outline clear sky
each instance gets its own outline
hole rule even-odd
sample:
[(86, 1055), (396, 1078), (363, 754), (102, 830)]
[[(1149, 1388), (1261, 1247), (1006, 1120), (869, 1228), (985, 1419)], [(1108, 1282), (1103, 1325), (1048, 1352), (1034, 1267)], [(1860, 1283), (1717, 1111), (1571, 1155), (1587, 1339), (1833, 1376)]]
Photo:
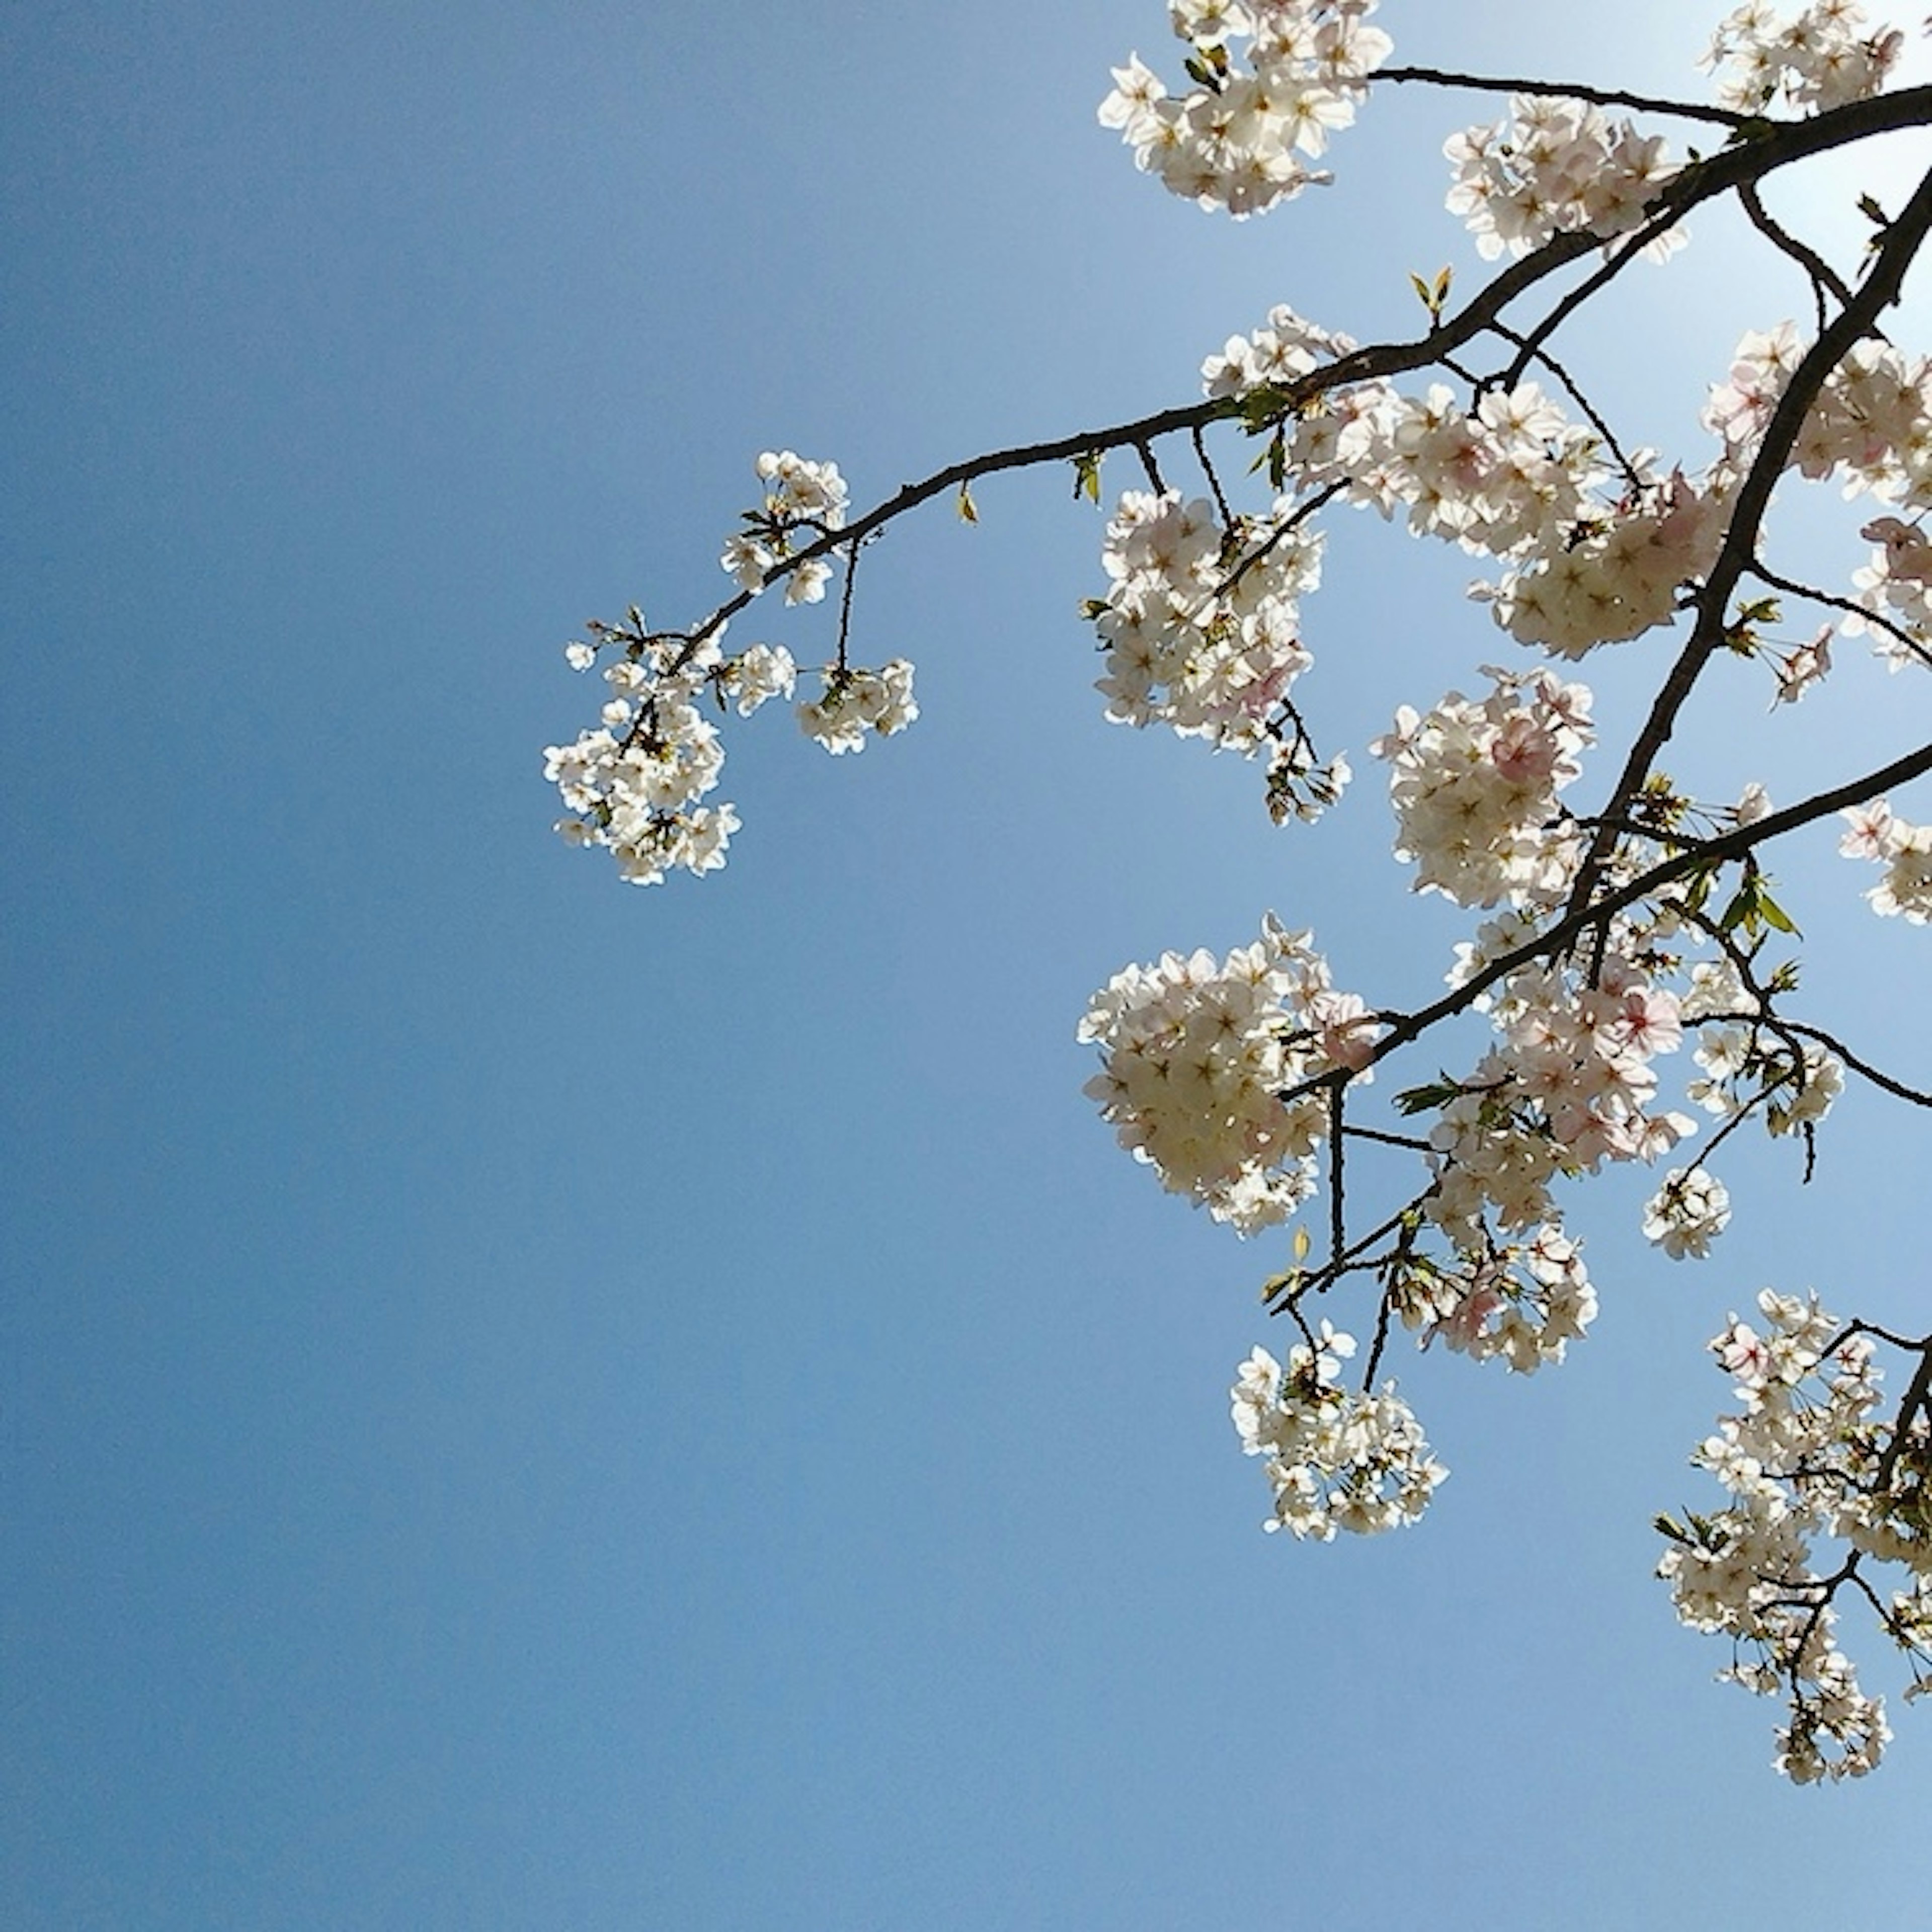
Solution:
[[(1478, 111), (1378, 100), (1330, 190), (1238, 228), (1172, 201), (1092, 112), (1108, 69), (1166, 26), (1153, 0), (736, 5), (15, 0), (1, 15), (8, 1208), (0, 1229), (0, 1918), (9, 1928), (1105, 1929), (1264, 1923), (1486, 1931), (1917, 1923), (1932, 1892), (1932, 1713), (1895, 1708), (1892, 1757), (1862, 1786), (1793, 1792), (1768, 1768), (1773, 1712), (1712, 1674), (1726, 1660), (1674, 1625), (1652, 1514), (1696, 1502), (1684, 1456), (1724, 1404), (1702, 1345), (1769, 1282), (1924, 1328), (1910, 1123), (1855, 1094), (1810, 1193), (1755, 1148), (1727, 1166), (1736, 1217), (1701, 1270), (1637, 1238), (1630, 1180), (1574, 1204), (1604, 1300), (1597, 1332), (1532, 1383), (1437, 1353), (1397, 1366), (1454, 1472), (1428, 1521), (1328, 1549), (1259, 1533), (1266, 1494), (1226, 1419), (1266, 1244), (1243, 1246), (1135, 1168), (1080, 1094), (1089, 992), (1130, 958), (1251, 938), (1264, 908), (1316, 928), (1345, 982), (1394, 1003), (1436, 984), (1458, 927), (1410, 898), (1374, 772), (1312, 834), (1268, 825), (1252, 768), (1103, 724), (1077, 604), (1098, 587), (1099, 520), (1060, 475), (987, 484), (968, 530), (940, 512), (868, 555), (854, 649), (917, 661), (923, 717), (907, 736), (836, 764), (772, 711), (734, 734), (728, 868), (646, 892), (565, 850), (538, 750), (586, 721), (559, 647), (589, 614), (700, 615), (762, 448), (832, 458), (866, 502), (964, 452), (1112, 421), (1194, 394), (1200, 358), (1279, 301), (1358, 336), (1412, 329), (1412, 269), (1480, 264), (1442, 205), (1441, 139)], [(1426, 704), (1505, 647), (1460, 594), (1468, 563), (1374, 525), (1335, 530), (1304, 689), (1354, 756), (1400, 700)], [(1744, 328), (1804, 313), (1723, 218), (1578, 350), (1639, 438), (1695, 462), (1701, 392)], [(1389, 0), (1406, 58), (1694, 91), (1704, 9)], [(1798, 713), (1734, 680), (1698, 712), (1680, 776), (1801, 790), (1924, 741), (1925, 698), (1858, 662)], [(1819, 1008), (1922, 1082), (1927, 943), (1858, 900), (1828, 834), (1781, 860)], [(1848, 513), (1786, 505), (1795, 546), (1842, 578)], [(1590, 667), (1613, 721), (1669, 646)], [(826, 613), (760, 618), (802, 658), (825, 648)]]

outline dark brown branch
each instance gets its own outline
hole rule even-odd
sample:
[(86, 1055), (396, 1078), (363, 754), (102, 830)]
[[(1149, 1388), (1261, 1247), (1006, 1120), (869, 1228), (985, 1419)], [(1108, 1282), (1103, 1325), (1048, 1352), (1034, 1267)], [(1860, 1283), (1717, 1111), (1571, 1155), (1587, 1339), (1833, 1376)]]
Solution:
[(1932, 651), (1880, 614), (1851, 599), (1783, 577), (1754, 559), (1747, 567), (1748, 572), (1772, 588), (1858, 617), (1870, 626), (1880, 629), (1929, 668), (1932, 668)]
[(1648, 218), (1641, 226), (1606, 244), (1607, 258), (1591, 275), (1571, 288), (1519, 343), (1519, 352), (1502, 379), (1504, 387), (1514, 387), (1533, 358), (1542, 352), (1542, 345), (1554, 336), (1568, 319), (1641, 255), (1642, 250), (1675, 226), (1678, 211), (1670, 209)]
[[(778, 564), (758, 591), (741, 590), (712, 613), (688, 636), (687, 656), (760, 594), (807, 562), (878, 530), (926, 502), (983, 477), (1003, 472), (1060, 463), (1240, 417), (1257, 400), (1281, 420), (1331, 390), (1431, 366), (1488, 329), (1507, 308), (1527, 290), (1603, 244), (1606, 238), (1586, 230), (1561, 234), (1498, 273), (1463, 310), (1416, 340), (1364, 346), (1290, 382), (1239, 398), (1213, 398), (1110, 427), (992, 452), (952, 464), (902, 488), (838, 532), (828, 532)], [(1665, 184), (1651, 207), (1676, 215), (1779, 169), (1849, 144), (1932, 121), (1932, 86), (1879, 94), (1801, 121), (1752, 123), (1768, 130), (1683, 170)]]
[(1738, 129), (1748, 124), (1750, 116), (1712, 105), (1682, 101), (1576, 84), (1469, 75), (1424, 67), (1407, 66), (1382, 68), (1366, 77), (1370, 82), (1412, 82), (1484, 92), (1500, 92), (1545, 98), (1574, 98), (1600, 106), (1620, 106)]
[(1932, 1108), (1932, 1094), (1913, 1088), (1867, 1061), (1827, 1030), (1808, 1022), (1783, 1020), (1780, 1022), (1790, 1032), (1816, 1041), (1863, 1078), (1897, 1098), (1916, 1106)]
[[(1932, 745), (1927, 745), (1862, 776), (1744, 825), (1689, 851), (1676, 854), (1588, 905), (1567, 913), (1544, 932), (1491, 961), (1458, 986), (1426, 1007), (1388, 1018), (1388, 1030), (1372, 1046), (1364, 1068), (1378, 1062), (1446, 1020), (1468, 1010), (1487, 989), (1523, 965), (1558, 955), (1593, 927), (1606, 924), (1617, 914), (1707, 866), (1742, 856), (1757, 846), (1932, 772)], [(1278, 1096), (1285, 1103), (1364, 1070), (1337, 1069), (1310, 1078)]]
[(1778, 223), (1765, 207), (1755, 183), (1741, 184), (1738, 196), (1753, 225), (1779, 249), (1804, 268), (1810, 279), (1817, 301), (1817, 326), (1822, 332), (1828, 320), (1822, 292), (1828, 290), (1842, 305), (1849, 305), (1852, 296), (1849, 286), (1822, 256)]
[[(1740, 578), (1753, 562), (1760, 527), (1773, 491), (1812, 406), (1828, 379), (1855, 345), (1870, 332), (1879, 314), (1897, 299), (1906, 271), (1932, 226), (1932, 171), (1928, 171), (1906, 208), (1890, 226), (1870, 272), (1851, 302), (1815, 341), (1793, 373), (1774, 410), (1734, 502), (1722, 546), (1696, 600), (1697, 618), (1690, 637), (1662, 686), (1632, 747), (1603, 816), (1612, 820), (1623, 817), (1647, 778), (1655, 758), (1672, 734), (1678, 715), (1706, 664), (1725, 639), (1729, 602)], [(1615, 842), (1615, 834), (1599, 830), (1587, 854), (1569, 902), (1572, 912), (1582, 908)]]

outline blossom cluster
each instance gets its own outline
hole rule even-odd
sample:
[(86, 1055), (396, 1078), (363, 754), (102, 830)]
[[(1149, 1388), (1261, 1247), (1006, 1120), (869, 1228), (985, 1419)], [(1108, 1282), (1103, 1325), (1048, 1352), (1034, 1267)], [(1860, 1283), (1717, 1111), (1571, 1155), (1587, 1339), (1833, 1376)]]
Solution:
[(1844, 856), (1875, 860), (1887, 867), (1885, 878), (1865, 895), (1876, 914), (1883, 916), (1902, 916), (1910, 923), (1932, 922), (1932, 826), (1915, 825), (1893, 814), (1888, 802), (1882, 800), (1844, 812), (1850, 828), (1840, 839), (1840, 850)]
[[(1809, 481), (1823, 481), (1842, 475), (1847, 496), (1867, 491), (1917, 512), (1932, 506), (1932, 358), (1908, 358), (1890, 343), (1870, 340), (1855, 345), (1828, 374), (1809, 409), (1787, 461)], [(1804, 356), (1806, 345), (1788, 320), (1768, 330), (1747, 332), (1738, 344), (1725, 382), (1714, 387), (1702, 416), (1705, 425), (1724, 441), (1726, 463), (1741, 470)], [(1906, 525), (1888, 526), (1873, 541), (1902, 542), (1904, 554), (1916, 562), (1916, 534)]]
[(1526, 1241), (1504, 1243), (1486, 1238), (1478, 1246), (1457, 1252), (1447, 1264), (1418, 1254), (1408, 1254), (1394, 1271), (1389, 1292), (1391, 1306), (1406, 1328), (1421, 1330), (1424, 1347), (1436, 1340), (1478, 1361), (1499, 1360), (1514, 1372), (1527, 1374), (1564, 1360), (1568, 1342), (1582, 1338), (1597, 1312), (1597, 1298), (1576, 1244), (1554, 1223), (1538, 1226)]
[(1352, 122), (1366, 76), (1393, 51), (1388, 36), (1365, 22), (1377, 0), (1170, 0), (1173, 30), (1188, 46), (1186, 68), (1194, 87), (1177, 96), (1136, 55), (1113, 74), (1115, 85), (1098, 110), (1102, 125), (1119, 130), (1141, 169), (1155, 172), (1173, 193), (1240, 218), (1264, 211), (1327, 177), (1305, 166), (1300, 158), (1321, 155), (1330, 132)]
[(1284, 1100), (1283, 1094), (1335, 1066), (1362, 1067), (1378, 1028), (1358, 998), (1332, 989), (1328, 967), (1306, 933), (1290, 933), (1269, 915), (1258, 941), (1218, 961), (1204, 950), (1186, 958), (1170, 952), (1150, 966), (1130, 965), (1096, 994), (1079, 1028), (1079, 1038), (1100, 1046), (1102, 1068), (1085, 1088), (1135, 1158), (1152, 1166), (1168, 1190), (1186, 1194), (1245, 1235), (1286, 1218), (1316, 1186), (1315, 1150), (1330, 1131), (1329, 1106), (1318, 1092)]
[(1722, 1182), (1700, 1167), (1670, 1170), (1658, 1192), (1647, 1202), (1641, 1229), (1645, 1238), (1660, 1246), (1673, 1259), (1706, 1258), (1713, 1239), (1728, 1225), (1731, 1213), (1729, 1193)]
[[(688, 640), (648, 634), (640, 616), (622, 654), (602, 674), (611, 694), (602, 709), (602, 723), (569, 744), (546, 748), (544, 770), (571, 815), (557, 821), (556, 830), (574, 845), (608, 847), (624, 880), (640, 885), (658, 883), (675, 867), (700, 874), (722, 866), (730, 837), (740, 823), (734, 806), (698, 804), (718, 784), (724, 758), (718, 731), (697, 708), (706, 686), (730, 676), (715, 638), (694, 646)], [(566, 648), (574, 668), (588, 670), (596, 660), (597, 646), (578, 640)]]
[(1604, 1164), (1653, 1160), (1696, 1130), (1691, 1118), (1656, 1105), (1655, 1057), (1676, 1050), (1682, 1032), (1677, 997), (1612, 946), (1592, 974), (1574, 965), (1540, 963), (1521, 968), (1502, 981), (1490, 1010), (1498, 1039), (1444, 1103), (1429, 1136), (1438, 1178), (1425, 1211), (1466, 1252), (1480, 1251), (1490, 1214), (1504, 1228), (1523, 1229), (1554, 1219), (1550, 1189), (1556, 1178), (1594, 1171)]
[[(1293, 488), (1271, 512), (1276, 530), (1292, 521), (1295, 502), (1334, 496), (1390, 516), (1400, 506), (1412, 533), (1434, 536), (1510, 566), (1500, 580), (1472, 589), (1516, 640), (1569, 659), (1672, 620), (1682, 586), (1707, 571), (1718, 550), (1738, 472), (1734, 461), (1720, 462), (1700, 485), (1677, 470), (1663, 476), (1628, 462), (1612, 472), (1598, 432), (1576, 423), (1533, 381), (1484, 389), (1465, 408), (1448, 385), (1432, 384), (1422, 397), (1403, 396), (1387, 382), (1372, 380), (1331, 388), (1304, 411), (1281, 445), (1281, 470)], [(1208, 396), (1242, 396), (1294, 381), (1353, 346), (1282, 307), (1251, 338), (1234, 338), (1202, 368)], [(1231, 532), (1223, 548), (1238, 554), (1241, 536)], [(1735, 453), (1748, 454), (1740, 426)], [(1616, 474), (1617, 492), (1602, 494)]]
[(1286, 524), (1294, 506), (1278, 502), (1275, 533), (1264, 537), (1246, 519), (1224, 537), (1212, 503), (1168, 492), (1125, 492), (1108, 526), (1102, 562), (1111, 582), (1106, 596), (1090, 607), (1107, 654), (1106, 676), (1098, 682), (1112, 720), (1138, 726), (1165, 722), (1181, 735), (1205, 736), (1216, 746), (1252, 753), (1269, 740), (1291, 685), (1312, 661), (1300, 641), (1298, 598), (1319, 584), (1322, 538), (1304, 526)]
[[(848, 502), (848, 490), (835, 464), (804, 460), (790, 451), (761, 453), (756, 472), (766, 488), (762, 506), (742, 518), (745, 527), (728, 538), (720, 562), (743, 590), (756, 592), (772, 573), (793, 556), (800, 536), (812, 542), (843, 527)], [(822, 598), (830, 578), (830, 566), (824, 558), (809, 558), (792, 566), (786, 578), (786, 603), (815, 602)]]
[(890, 736), (916, 720), (920, 712), (912, 693), (913, 666), (904, 659), (893, 659), (875, 670), (832, 665), (824, 670), (824, 690), (820, 699), (799, 705), (796, 715), (805, 732), (836, 755), (862, 749), (869, 734)]
[(1370, 1534), (1416, 1521), (1449, 1472), (1434, 1459), (1414, 1414), (1388, 1383), (1378, 1394), (1347, 1390), (1340, 1385), (1340, 1362), (1354, 1353), (1354, 1340), (1324, 1322), (1310, 1344), (1297, 1343), (1285, 1366), (1259, 1347), (1241, 1364), (1232, 1394), (1232, 1418), (1246, 1454), (1262, 1456), (1274, 1496), (1274, 1514), (1264, 1526), (1270, 1531), (1286, 1528), (1297, 1538), (1332, 1539), (1337, 1529)]
[(1492, 601), (1498, 621), (1520, 642), (1539, 645), (1552, 656), (1575, 660), (1601, 644), (1628, 640), (1673, 620), (1680, 586), (1707, 571), (1721, 545), (1728, 504), (1724, 478), (1700, 489), (1678, 472), (1632, 490), (1613, 515), (1591, 516), (1569, 526), (1546, 525), (1538, 533), (1524, 560), (1493, 586), (1479, 586), (1476, 594)]
[[(586, 673), (605, 658), (602, 678), (609, 691), (597, 726), (544, 752), (544, 776), (557, 786), (567, 813), (555, 828), (572, 845), (608, 848), (626, 881), (653, 885), (678, 869), (700, 874), (721, 868), (740, 819), (733, 805), (700, 803), (718, 784), (725, 757), (720, 731), (700, 706), (748, 716), (772, 698), (794, 697), (800, 668), (784, 646), (759, 643), (730, 656), (722, 649), (728, 624), (722, 614), (694, 632), (653, 632), (634, 605), (625, 626), (593, 623), (589, 638), (569, 642), (564, 653), (572, 669)], [(757, 464), (764, 501), (741, 518), (744, 528), (728, 541), (722, 562), (754, 596), (776, 570), (784, 572), (788, 602), (821, 598), (830, 568), (818, 557), (794, 561), (801, 536), (812, 540), (843, 527), (848, 493), (835, 464), (806, 460), (788, 451), (761, 454)], [(896, 658), (874, 671), (845, 662), (842, 632), (838, 659), (821, 669), (822, 695), (795, 707), (801, 730), (835, 754), (861, 749), (870, 734), (892, 735), (916, 718), (910, 664)]]
[(1878, 546), (1868, 566), (1853, 573), (1853, 583), (1864, 608), (1875, 614), (1876, 622), (1854, 618), (1846, 628), (1864, 627), (1877, 631), (1874, 650), (1894, 672), (1911, 662), (1932, 664), (1932, 543), (1918, 527), (1889, 515), (1876, 519), (1861, 529), (1861, 536)]
[[(1512, 98), (1510, 118), (1451, 136), (1444, 148), (1453, 172), (1446, 206), (1465, 220), (1484, 257), (1528, 254), (1559, 233), (1582, 230), (1609, 239), (1642, 225), (1648, 208), (1677, 171), (1660, 138), (1640, 135), (1628, 119), (1616, 122), (1588, 102), (1553, 96), (1519, 95)], [(1684, 239), (1680, 231), (1670, 228), (1650, 242), (1646, 251), (1658, 256), (1671, 253)]]
[(1491, 668), (1492, 692), (1478, 701), (1452, 691), (1425, 716), (1400, 706), (1391, 731), (1371, 744), (1371, 752), (1390, 766), (1390, 793), (1397, 818), (1396, 856), (1417, 862), (1414, 890), (1438, 892), (1464, 906), (1547, 903), (1568, 888), (1580, 855), (1579, 837), (1568, 825), (1555, 824), (1556, 794), (1581, 773), (1578, 754), (1592, 740), (1589, 692), (1580, 684), (1565, 683), (1545, 670), (1520, 674)]
[[(1730, 1498), (1720, 1510), (1658, 1521), (1668, 1541), (1658, 1573), (1671, 1584), (1679, 1618), (1694, 1628), (1730, 1636), (1739, 1660), (1722, 1675), (1761, 1694), (1789, 1696), (1791, 1720), (1778, 1732), (1778, 1767), (1800, 1783), (1862, 1774), (1874, 1767), (1889, 1736), (1881, 1701), (1862, 1694), (1851, 1662), (1837, 1646), (1834, 1593), (1864, 1558), (1903, 1564), (1912, 1574), (1910, 1587), (1895, 1598), (1888, 1628), (1908, 1654), (1924, 1654), (1932, 1542), (1925, 1498), (1932, 1441), (1922, 1408), (1902, 1415), (1902, 1430), (1877, 1418), (1880, 1379), (1871, 1341), (1822, 1309), (1815, 1294), (1802, 1300), (1766, 1291), (1758, 1298), (1762, 1330), (1733, 1316), (1711, 1348), (1733, 1382), (1742, 1412), (1724, 1417), (1690, 1460), (1717, 1479)], [(1827, 1536), (1850, 1544), (1853, 1561), (1822, 1574), (1812, 1546)]]
[(1860, 34), (1867, 17), (1856, 0), (1820, 0), (1786, 18), (1762, 0), (1750, 0), (1726, 17), (1717, 31), (1703, 63), (1720, 73), (1720, 103), (1738, 112), (1757, 114), (1780, 102), (1797, 110), (1821, 112), (1880, 92), (1903, 50), (1904, 35), (1894, 28), (1870, 35)]

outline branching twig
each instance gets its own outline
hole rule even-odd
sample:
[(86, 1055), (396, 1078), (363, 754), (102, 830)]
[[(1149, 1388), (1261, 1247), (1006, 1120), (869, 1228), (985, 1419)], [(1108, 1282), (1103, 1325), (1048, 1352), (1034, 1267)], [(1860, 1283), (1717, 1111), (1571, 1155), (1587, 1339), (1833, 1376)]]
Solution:
[[(1869, 274), (1840, 315), (1819, 336), (1792, 374), (1733, 503), (1723, 544), (1696, 598), (1697, 618), (1692, 634), (1660, 689), (1624, 764), (1604, 815), (1612, 820), (1623, 816), (1648, 776), (1654, 759), (1672, 734), (1678, 714), (1704, 668), (1724, 640), (1730, 594), (1754, 557), (1760, 526), (1772, 493), (1810, 408), (1828, 377), (1898, 294), (1905, 274), (1932, 224), (1932, 171), (1928, 172), (1906, 207), (1888, 229)], [(1584, 906), (1614, 843), (1615, 834), (1600, 830), (1587, 852), (1568, 903), (1573, 912)]]

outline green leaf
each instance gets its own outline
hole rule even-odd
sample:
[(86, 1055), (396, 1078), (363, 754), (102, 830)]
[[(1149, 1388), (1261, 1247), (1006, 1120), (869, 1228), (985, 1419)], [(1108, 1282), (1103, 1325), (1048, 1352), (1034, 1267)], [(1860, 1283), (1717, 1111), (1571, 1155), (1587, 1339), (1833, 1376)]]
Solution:
[(1755, 934), (1760, 927), (1759, 890), (1756, 878), (1748, 877), (1739, 886), (1737, 891), (1718, 919), (1719, 930), (1727, 934), (1742, 926), (1748, 934)]
[(1444, 1072), (1439, 1076), (1438, 1081), (1403, 1091), (1396, 1095), (1395, 1103), (1403, 1115), (1412, 1116), (1445, 1106), (1460, 1095), (1462, 1087)]
[(1101, 501), (1100, 476), (1102, 452), (1094, 451), (1084, 453), (1075, 460), (1076, 474), (1073, 494), (1076, 500), (1083, 495), (1087, 496), (1097, 506)]
[(1756, 889), (1756, 910), (1767, 924), (1793, 937), (1802, 938), (1802, 934), (1788, 914), (1770, 896), (1760, 880)]
[(962, 520), (975, 525), (980, 520), (968, 483), (962, 482), (959, 488), (958, 512)]

